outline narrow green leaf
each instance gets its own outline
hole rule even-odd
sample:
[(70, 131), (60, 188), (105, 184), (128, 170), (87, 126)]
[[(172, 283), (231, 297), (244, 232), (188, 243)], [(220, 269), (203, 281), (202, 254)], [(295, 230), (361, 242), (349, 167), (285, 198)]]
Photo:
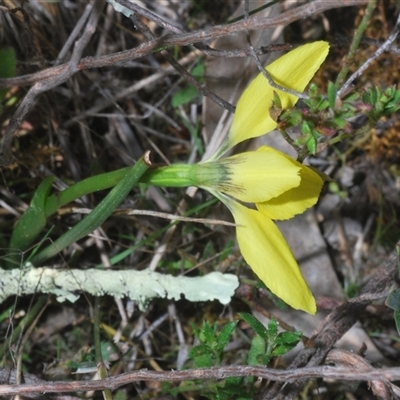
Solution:
[[(9, 78), (15, 76), (16, 62), (15, 53), (12, 47), (8, 47), (4, 48), (0, 48), (0, 78)], [(2, 111), (2, 107), (1, 103), (5, 97), (6, 94), (9, 89), (5, 88), (0, 90), (0, 114)]]
[(328, 100), (330, 108), (334, 109), (336, 105), (337, 92), (335, 84), (333, 82), (329, 81), (328, 86)]
[(128, 170), (126, 174), (121, 180), (99, 204), (96, 208), (76, 225), (53, 243), (37, 255), (33, 257), (31, 261), (33, 265), (38, 265), (55, 255), (74, 242), (85, 236), (97, 228), (106, 220), (125, 198), (133, 187), (144, 173), (149, 167), (142, 157), (133, 167)]
[(309, 96), (313, 98), (314, 96), (315, 98), (318, 94), (318, 88), (316, 84), (315, 83), (311, 83), (309, 87)]
[(231, 337), (231, 336), (235, 329), (238, 322), (239, 321), (230, 321), (229, 323), (225, 324), (223, 328), (221, 330), (217, 338), (217, 349), (222, 350), (223, 350), (228, 343)]
[(243, 313), (239, 313), (239, 316), (245, 320), (259, 336), (265, 340), (268, 340), (268, 332), (265, 326), (256, 318), (252, 315), (248, 313), (242, 312)]
[(277, 321), (273, 318), (269, 321), (268, 326), (268, 337), (271, 338), (275, 338), (278, 332), (278, 329), (279, 325)]
[(11, 252), (16, 251), (26, 251), (44, 228), (46, 224), (45, 206), (49, 193), (51, 187), (55, 177), (48, 177), (40, 184), (33, 197), (29, 206), (16, 225), (12, 234), (9, 247)]
[(194, 322), (191, 322), (191, 326), (193, 330), (194, 335), (198, 340), (200, 336), (200, 330)]
[(266, 352), (266, 342), (261, 336), (257, 334), (253, 339), (251, 343), (251, 346), (248, 355), (248, 359), (247, 361), (249, 365), (260, 365), (259, 358), (259, 356), (264, 356)]
[(302, 332), (299, 331), (291, 332), (286, 331), (279, 334), (276, 338), (276, 343), (280, 345), (281, 344), (289, 344), (298, 343), (301, 337), (302, 333)]
[(46, 205), (46, 216), (48, 217), (56, 212), (61, 207), (73, 201), (90, 193), (96, 192), (110, 188), (118, 184), (127, 173), (131, 167), (127, 167), (121, 169), (87, 178), (81, 181), (58, 193), (49, 196)]
[(215, 366), (217, 362), (216, 361), (214, 357), (214, 353), (213, 351), (208, 345), (204, 344), (199, 344), (201, 345), (196, 346), (189, 351), (188, 357), (192, 359), (196, 367), (203, 368)]
[(274, 357), (281, 356), (285, 354), (290, 351), (293, 347), (295, 347), (294, 345), (286, 344), (280, 344), (282, 345), (277, 345), (273, 350), (271, 356)]
[(400, 310), (400, 289), (399, 289), (392, 291), (389, 295), (386, 301), (386, 305), (394, 310)]
[(204, 321), (201, 329), (199, 338), (202, 343), (206, 343), (210, 346), (215, 346), (216, 344), (216, 326), (215, 324), (211, 326), (208, 322), (209, 321)]
[(191, 71), (192, 75), (200, 82), (204, 82), (205, 65), (203, 60), (200, 60), (193, 68)]
[(400, 310), (396, 310), (394, 313), (394, 317), (397, 331), (400, 336)]
[(318, 111), (322, 111), (327, 109), (329, 106), (329, 101), (324, 98), (321, 98), (319, 102), (317, 103), (316, 108)]
[(301, 132), (305, 135), (311, 135), (312, 131), (312, 127), (310, 126), (310, 122), (306, 121), (303, 121), (301, 125)]
[(213, 350), (207, 345), (205, 344), (201, 344), (194, 347), (189, 351), (188, 356), (190, 358), (194, 358), (202, 356), (208, 354), (213, 354)]
[(314, 155), (316, 153), (317, 143), (316, 139), (312, 137), (310, 137), (306, 144), (307, 147), (310, 153)]
[(172, 96), (171, 103), (172, 107), (177, 108), (175, 107), (189, 103), (195, 99), (198, 95), (199, 93), (197, 89), (192, 85), (190, 85), (178, 91)]
[(281, 332), (276, 338), (275, 342), (275, 346), (273, 350), (271, 355), (274, 356), (278, 356), (286, 354), (289, 351), (295, 347), (298, 343), (300, 339), (302, 333), (300, 332)]

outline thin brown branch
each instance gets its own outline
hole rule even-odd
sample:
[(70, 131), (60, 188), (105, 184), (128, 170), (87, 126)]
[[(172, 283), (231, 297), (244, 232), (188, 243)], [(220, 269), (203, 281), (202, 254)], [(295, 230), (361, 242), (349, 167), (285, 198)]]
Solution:
[[(265, 18), (251, 18), (247, 21), (239, 21), (235, 23), (226, 25), (219, 25), (205, 29), (195, 31), (188, 33), (173, 35), (167, 35), (147, 42), (136, 48), (112, 54), (96, 57), (86, 57), (82, 59), (78, 66), (79, 69), (85, 69), (107, 67), (140, 58), (157, 51), (178, 45), (183, 46), (189, 45), (210, 39), (214, 39), (225, 36), (248, 30), (265, 29), (275, 27), (279, 25), (286, 25), (301, 19), (332, 9), (351, 6), (357, 6), (366, 4), (369, 0), (342, 0), (332, 1), (319, 0), (296, 8), (277, 16)], [(23, 86), (34, 84), (35, 82), (48, 79), (61, 72), (68, 67), (68, 63), (59, 66), (50, 68), (36, 73), (14, 78), (0, 79), (0, 88), (4, 87)], [(249, 53), (244, 53), (241, 51), (237, 54), (248, 56)]]
[(394, 381), (400, 379), (400, 368), (390, 368), (374, 369), (367, 367), (333, 367), (327, 366), (288, 370), (281, 370), (250, 366), (225, 366), (221, 367), (175, 371), (151, 371), (143, 369), (127, 373), (101, 380), (89, 381), (59, 382), (42, 382), (34, 384), (10, 385), (4, 384), (0, 386), (0, 396), (20, 394), (21, 395), (34, 392), (39, 393), (61, 393), (78, 391), (101, 390), (109, 389), (115, 390), (122, 386), (135, 382), (143, 381), (174, 382), (189, 380), (225, 379), (229, 377), (244, 377), (253, 376), (280, 382), (292, 382), (301, 379), (310, 379), (323, 378), (348, 381)]
[[(359, 355), (352, 352), (346, 350), (336, 349), (332, 349), (328, 354), (325, 360), (325, 364), (333, 364), (336, 366), (348, 367), (362, 369), (368, 368), (372, 368), (372, 365), (366, 360)], [(392, 399), (400, 395), (400, 388), (391, 383), (384, 380), (373, 380), (368, 382), (368, 384), (375, 396), (379, 399)]]
[[(293, 90), (280, 85), (275, 82), (268, 72), (264, 67), (261, 62), (251, 41), (249, 32), (246, 32), (246, 37), (248, 44), (248, 50), (251, 56), (254, 60), (259, 71), (264, 77), (267, 81), (271, 87), (296, 96), (299, 98), (305, 99), (309, 97), (306, 94), (300, 93)], [(244, 16), (245, 20), (249, 20), (249, 2), (250, 1), (246, 0), (244, 4)]]
[[(161, 53), (170, 64), (174, 68), (190, 83), (198, 89), (203, 95), (203, 96), (208, 97), (217, 104), (231, 112), (234, 112), (235, 107), (211, 91), (203, 84), (198, 81), (181, 65), (175, 60), (173, 56), (169, 54), (166, 50), (161, 51)], [(155, 39), (155, 36), (147, 26), (138, 19), (133, 16), (131, 18), (134, 22), (135, 26), (139, 29), (148, 40), (152, 40)]]

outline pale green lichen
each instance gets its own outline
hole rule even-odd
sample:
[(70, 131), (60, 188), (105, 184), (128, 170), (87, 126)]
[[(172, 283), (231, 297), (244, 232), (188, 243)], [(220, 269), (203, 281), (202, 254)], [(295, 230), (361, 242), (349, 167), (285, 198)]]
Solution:
[(74, 303), (79, 297), (76, 292), (86, 292), (95, 296), (111, 295), (119, 298), (127, 297), (137, 302), (142, 309), (152, 298), (165, 298), (173, 300), (178, 300), (183, 296), (188, 300), (193, 302), (218, 300), (223, 304), (228, 304), (239, 284), (237, 276), (215, 272), (199, 277), (171, 276), (148, 270), (140, 271), (131, 270), (117, 271), (92, 269), (86, 270), (71, 269), (67, 270), (59, 270), (45, 267), (35, 268), (28, 265), (25, 269), (0, 270), (0, 303), (10, 296), (15, 295), (26, 295), (34, 293), (48, 293), (56, 295), (59, 302), (67, 300)]

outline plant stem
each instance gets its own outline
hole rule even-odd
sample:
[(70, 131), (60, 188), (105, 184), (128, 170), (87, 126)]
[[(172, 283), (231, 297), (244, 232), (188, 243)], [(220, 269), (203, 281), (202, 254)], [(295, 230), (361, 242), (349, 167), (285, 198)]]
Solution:
[(361, 22), (357, 28), (354, 35), (349, 51), (343, 63), (343, 66), (337, 77), (335, 85), (338, 90), (343, 84), (345, 80), (348, 73), (349, 69), (353, 62), (358, 48), (363, 35), (372, 17), (375, 8), (378, 0), (370, 0), (367, 5), (364, 15)]
[[(94, 336), (95, 354), (97, 365), (99, 375), (100, 379), (107, 379), (107, 369), (106, 365), (103, 360), (101, 348), (100, 329), (101, 320), (100, 301), (100, 297), (96, 296), (94, 300), (93, 316), (94, 322), (94, 330), (93, 332)], [(104, 400), (112, 400), (113, 398), (112, 394), (109, 388), (102, 391)]]
[(7, 340), (5, 340), (3, 345), (0, 349), (0, 360), (4, 357), (7, 351), (15, 342), (21, 335), (23, 330), (30, 326), (37, 316), (41, 311), (45, 305), (48, 300), (48, 295), (41, 295), (35, 303), (26, 316), (22, 319), (17, 327), (13, 331), (11, 337)]

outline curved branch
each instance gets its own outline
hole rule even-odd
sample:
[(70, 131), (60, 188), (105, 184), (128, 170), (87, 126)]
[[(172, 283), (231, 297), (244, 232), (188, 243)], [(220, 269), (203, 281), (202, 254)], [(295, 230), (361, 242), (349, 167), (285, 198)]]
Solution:
[(221, 367), (175, 371), (151, 371), (143, 369), (100, 380), (65, 382), (50, 382), (33, 384), (9, 385), (0, 385), (0, 396), (20, 394), (21, 395), (34, 392), (39, 393), (47, 393), (101, 390), (109, 389), (114, 390), (120, 387), (134, 382), (145, 381), (173, 382), (200, 379), (225, 379), (229, 377), (243, 377), (254, 376), (269, 380), (284, 382), (292, 382), (299, 379), (309, 379), (324, 378), (348, 381), (394, 381), (400, 379), (400, 368), (385, 368), (381, 369), (332, 367), (325, 366), (292, 370), (281, 370), (250, 366), (227, 366)]
[[(183, 46), (190, 45), (210, 39), (214, 39), (225, 36), (248, 30), (265, 29), (275, 27), (279, 25), (286, 25), (303, 18), (305, 18), (331, 9), (352, 6), (357, 6), (366, 4), (369, 0), (339, 0), (335, 1), (317, 0), (312, 2), (288, 11), (280, 15), (266, 18), (251, 18), (226, 25), (220, 25), (187, 33), (168, 35), (147, 42), (133, 49), (97, 57), (86, 57), (81, 60), (77, 69), (88, 69), (112, 66), (135, 59), (143, 57), (151, 53), (160, 51), (164, 49), (178, 45)], [(4, 79), (0, 79), (0, 88), (7, 87), (32, 85), (36, 82), (49, 79), (63, 72), (68, 66), (68, 64), (63, 64), (56, 67), (52, 67), (36, 73), (13, 78)]]

